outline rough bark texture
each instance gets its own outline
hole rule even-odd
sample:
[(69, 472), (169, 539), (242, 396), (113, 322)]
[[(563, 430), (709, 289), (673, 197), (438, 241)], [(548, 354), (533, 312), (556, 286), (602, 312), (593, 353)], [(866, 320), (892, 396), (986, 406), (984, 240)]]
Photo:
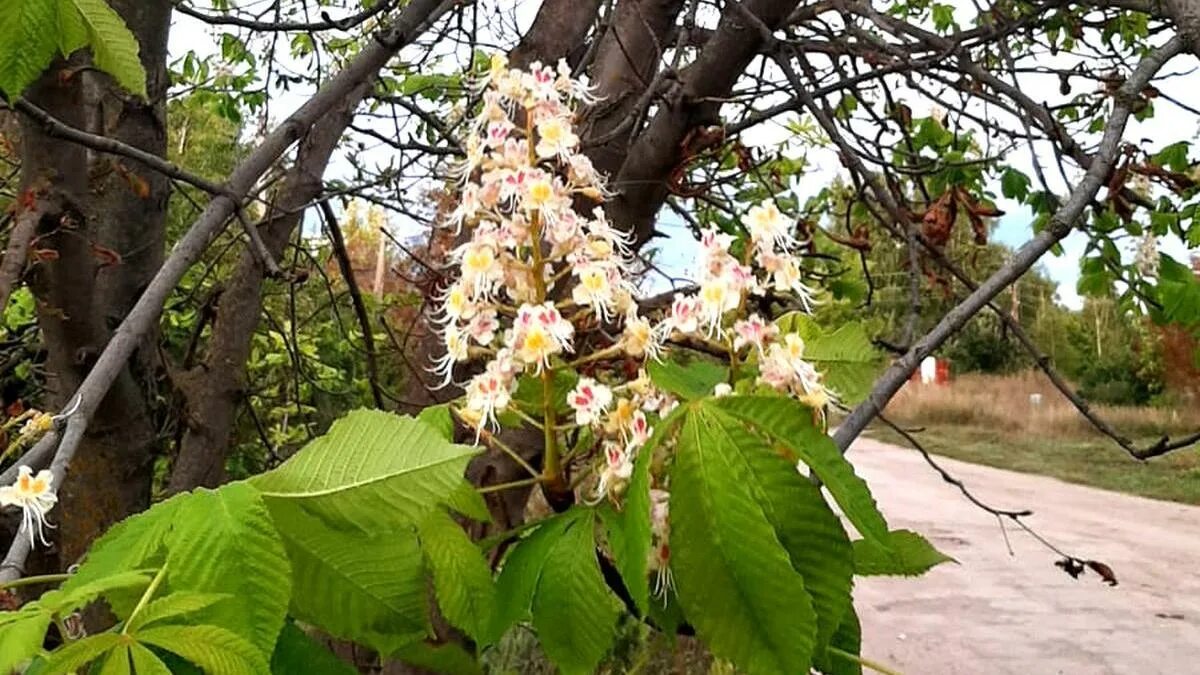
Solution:
[(627, 0), (616, 4), (613, 18), (598, 46), (595, 60), (591, 69), (591, 78), (601, 100), (587, 114), (584, 138), (606, 139), (587, 153), (597, 168), (614, 177), (620, 169), (637, 130), (636, 122), (629, 117), (644, 112), (643, 97), (654, 78), (677, 17), (684, 4), (683, 0)]
[[(635, 232), (639, 242), (645, 242), (652, 234), (655, 220), (669, 193), (668, 178), (675, 167), (687, 158), (682, 146), (689, 133), (699, 127), (719, 124), (720, 99), (728, 96), (735, 82), (763, 46), (760, 34), (735, 7), (729, 7), (722, 14), (720, 23), (694, 61), (679, 73), (678, 80), (671, 82), (656, 113), (630, 148), (613, 183), (620, 194), (605, 207), (611, 221)], [(799, 3), (791, 0), (746, 0), (740, 4), (771, 28), (779, 27)]]
[[(246, 370), (254, 335), (262, 316), (265, 268), (248, 246), (220, 297), (205, 360), (195, 367), (174, 377), (184, 396), (186, 428), (169, 484), (170, 493), (185, 491), (198, 486), (216, 486), (226, 478), (224, 468), (238, 405), (242, 398), (246, 382)], [(305, 207), (321, 194), (323, 186), (322, 176), (358, 104), (371, 88), (372, 81), (356, 87), (338, 108), (321, 119), (300, 145), (295, 163), (289, 171), (269, 213), (256, 227), (270, 257), (278, 259), (303, 218)]]
[[(58, 257), (38, 263), (32, 283), (47, 351), (48, 385), (54, 405), (63, 405), (82, 380), (117, 326), (162, 262), (166, 206), (170, 187), (165, 177), (107, 155), (95, 155), (42, 134), (36, 125), (25, 123), (22, 129), (23, 170), (22, 189), (39, 189), (53, 206), (40, 220), (38, 248), (53, 250)], [(119, 519), (144, 507), (148, 503), (155, 432), (149, 413), (149, 376), (144, 358), (132, 361), (106, 396), (84, 441), (86, 445), (59, 495), (59, 552), (62, 563), (74, 562), (96, 536)], [(28, 93), (27, 98), (70, 125), (108, 136), (162, 157), (166, 152), (165, 95), (168, 82), (165, 64), (171, 4), (168, 0), (114, 0), (113, 4), (141, 44), (141, 59), (148, 75), (148, 100), (140, 100), (120, 90), (105, 76), (87, 69), (64, 77), (62, 62), (51, 68)], [(151, 344), (156, 336), (148, 335), (144, 344)]]
[(513, 67), (524, 68), (534, 61), (553, 63), (562, 58), (572, 59), (587, 46), (584, 41), (601, 4), (601, 0), (544, 0), (533, 23), (518, 45), (509, 55)]
[(1163, 0), (1167, 13), (1175, 23), (1189, 50), (1192, 54), (1200, 56), (1200, 0)]

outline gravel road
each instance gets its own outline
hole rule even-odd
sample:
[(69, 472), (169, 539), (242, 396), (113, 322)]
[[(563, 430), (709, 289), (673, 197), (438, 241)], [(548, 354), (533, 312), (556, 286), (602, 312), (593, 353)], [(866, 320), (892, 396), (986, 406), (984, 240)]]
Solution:
[(1001, 508), (1033, 509), (1030, 526), (1064, 551), (1110, 564), (1120, 583), (1111, 588), (1089, 573), (1075, 581), (1053, 564), (1057, 557), (1024, 532), (1007, 527), (1010, 553), (996, 519), (975, 507), (925, 465), (917, 452), (862, 438), (851, 449), (850, 457), (870, 486), (893, 528), (915, 529), (961, 563), (942, 565), (920, 579), (873, 578), (861, 580), (855, 593), (864, 631), (863, 655), (909, 675), (992, 674), (1200, 674), (1200, 508), (1158, 501), (1065, 483), (1054, 479), (1007, 471), (939, 458), (940, 462), (984, 501)]

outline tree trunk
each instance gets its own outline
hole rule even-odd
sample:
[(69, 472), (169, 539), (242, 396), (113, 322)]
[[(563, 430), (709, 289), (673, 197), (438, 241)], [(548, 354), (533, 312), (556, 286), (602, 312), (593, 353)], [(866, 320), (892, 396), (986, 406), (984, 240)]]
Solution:
[[(165, 178), (141, 166), (111, 156), (87, 152), (79, 146), (48, 137), (33, 123), (22, 125), (22, 191), (37, 191), (51, 206), (40, 218), (36, 248), (50, 252), (36, 267), (30, 284), (38, 300), (38, 317), (47, 350), (49, 405), (61, 406), (80, 383), (120, 322), (163, 261), (165, 214), (171, 185)], [(59, 496), (57, 515), (60, 565), (75, 563), (93, 539), (115, 522), (148, 504), (156, 432), (150, 416), (151, 374), (146, 366), (154, 355), (152, 334), (138, 360), (131, 362), (101, 404)], [(167, 89), (166, 52), (172, 4), (167, 0), (115, 0), (111, 3), (138, 39), (141, 59), (148, 75), (148, 100), (141, 100), (119, 89), (108, 77), (92, 70), (76, 70), (85, 63), (79, 55), (69, 63), (57, 63), (28, 91), (27, 98), (70, 125), (107, 136), (160, 156), (166, 156), (165, 94)]]

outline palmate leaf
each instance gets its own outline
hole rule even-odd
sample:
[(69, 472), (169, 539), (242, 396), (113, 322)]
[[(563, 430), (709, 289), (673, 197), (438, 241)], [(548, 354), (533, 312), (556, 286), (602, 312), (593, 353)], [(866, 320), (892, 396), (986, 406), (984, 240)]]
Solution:
[(796, 401), (780, 396), (733, 396), (716, 399), (709, 403), (741, 421), (752, 432), (766, 439), (773, 446), (785, 449), (810, 468), (827, 488), (846, 516), (862, 536), (883, 543), (888, 535), (887, 523), (875, 503), (865, 482), (856, 475), (852, 466), (841, 453), (831, 439), (813, 424), (811, 410)]
[(314, 640), (292, 623), (286, 623), (280, 633), (271, 662), (271, 672), (275, 675), (293, 675), (297, 673), (303, 673), (307, 675), (356, 675), (357, 671)]
[(512, 547), (505, 560), (496, 584), (497, 594), (497, 607), (492, 634), (499, 636), (515, 623), (530, 618), (534, 596), (549, 553), (558, 537), (579, 512), (570, 512), (547, 519)]
[(861, 651), (861, 629), (856, 611), (852, 605), (845, 614), (843, 618), (831, 640), (830, 645), (835, 651), (827, 654), (818, 661), (815, 668), (826, 675), (862, 675), (863, 671), (860, 663), (836, 652), (837, 651), (852, 655), (859, 655)]
[(776, 322), (782, 333), (797, 333), (805, 342), (804, 359), (812, 363), (824, 377), (824, 384), (834, 392), (843, 403), (853, 404), (862, 400), (869, 392), (883, 365), (881, 357), (861, 324), (853, 322), (844, 323), (831, 333), (826, 333), (810, 316), (794, 312), (780, 317)]
[(299, 620), (319, 626), (333, 636), (351, 640), (388, 654), (428, 633), (426, 588), (420, 548), (414, 530), (404, 529), (368, 534), (334, 529), (287, 500), (271, 505), (272, 516), (283, 539), (292, 567), (292, 591), (291, 612)]
[(262, 492), (269, 505), (285, 502), (296, 504), (334, 526), (355, 528), (370, 533), (393, 527), (414, 524), (461, 486), (466, 465), (477, 449), (449, 443), (432, 427), (415, 419), (372, 410), (357, 410), (335, 422), (326, 435), (311, 442), (277, 469), (250, 479), (250, 483)]
[(43, 666), (37, 670), (43, 675), (63, 675), (71, 673), (96, 660), (118, 647), (122, 648), (131, 640), (127, 636), (114, 633), (101, 633), (93, 636), (86, 637), (66, 645), (54, 651)]
[(621, 612), (621, 605), (608, 589), (597, 561), (594, 536), (595, 516), (591, 509), (578, 509), (580, 513), (567, 523), (548, 551), (532, 604), (533, 625), (548, 657), (565, 673), (591, 674), (611, 647), (616, 636), (616, 624)]
[(794, 465), (772, 450), (759, 438), (750, 433), (738, 420), (715, 406), (705, 409), (709, 422), (709, 433), (731, 451), (727, 455), (739, 472), (750, 477), (749, 486), (780, 542), (788, 553), (793, 567), (803, 577), (805, 589), (811, 597), (817, 620), (816, 653), (822, 653), (851, 603), (853, 564), (851, 543), (839, 519), (828, 506), (818, 488), (798, 473)]
[(479, 549), (453, 519), (443, 511), (435, 510), (421, 524), (418, 531), (422, 550), (431, 573), (438, 603), (445, 618), (453, 625), (461, 629), (480, 644), (488, 644), (498, 637), (492, 634), (493, 619), (496, 611), (495, 589), (490, 567)]
[(16, 671), (21, 664), (35, 656), (40, 651), (48, 629), (53, 619), (51, 613), (34, 602), (18, 611), (0, 613), (0, 673), (8, 673)]
[(683, 358), (681, 353), (672, 353), (669, 358), (661, 361), (650, 360), (647, 364), (647, 373), (656, 387), (673, 394), (684, 400), (692, 400), (711, 395), (716, 385), (727, 381), (729, 377), (728, 367), (700, 357)]
[(853, 542), (853, 549), (855, 573), (862, 576), (873, 575), (920, 576), (937, 565), (955, 560), (939, 551), (921, 535), (908, 530), (896, 530), (888, 533), (885, 547), (871, 541), (861, 540)]
[(136, 675), (171, 675), (171, 671), (159, 657), (143, 645), (133, 644), (128, 647), (130, 660)]
[(289, 559), (259, 492), (246, 483), (232, 483), (216, 491), (199, 490), (189, 496), (179, 508), (167, 538), (167, 579), (172, 590), (200, 593), (221, 593), (236, 597), (237, 603), (219, 603), (203, 611), (199, 622), (225, 627), (247, 639), (264, 659), (269, 658), (286, 614), (291, 591)]
[[(93, 544), (79, 568), (59, 589), (65, 593), (75, 593), (85, 586), (126, 571), (160, 566), (165, 559), (163, 542), (182, 503), (189, 498), (190, 494), (181, 494), (158, 504), (146, 511), (126, 519), (116, 524)], [(114, 612), (121, 617), (127, 616), (138, 598), (122, 595), (108, 595), (107, 599)]]
[(254, 645), (232, 632), (218, 626), (204, 625), (163, 625), (139, 631), (135, 637), (139, 642), (157, 647), (173, 653), (189, 661), (202, 669), (207, 675), (245, 675), (249, 673), (269, 673), (268, 660), (262, 656)]
[(142, 96), (146, 95), (147, 76), (140, 59), (138, 42), (120, 17), (105, 0), (72, 0), (85, 27), (95, 66), (110, 75), (121, 86), (131, 92)]
[(482, 675), (482, 669), (477, 660), (460, 645), (453, 643), (436, 645), (425, 642), (419, 642), (406, 646), (391, 656), (411, 666), (442, 675)]
[(671, 472), (671, 567), (675, 575), (679, 601), (687, 618), (715, 655), (729, 660), (751, 675), (807, 672), (815, 647), (817, 621), (809, 594), (750, 485), (754, 479), (728, 438), (711, 432), (717, 423), (700, 403), (693, 403), (684, 419)]
[(199, 593), (173, 590), (170, 594), (150, 602), (128, 622), (128, 630), (133, 631), (170, 619), (174, 619), (199, 612), (223, 601), (233, 600), (234, 596), (228, 594), (214, 593)]
[(0, 4), (0, 82), (0, 93), (10, 100), (18, 96), (39, 77), (51, 61), (58, 46), (56, 39), (58, 18), (54, 0), (3, 0)]

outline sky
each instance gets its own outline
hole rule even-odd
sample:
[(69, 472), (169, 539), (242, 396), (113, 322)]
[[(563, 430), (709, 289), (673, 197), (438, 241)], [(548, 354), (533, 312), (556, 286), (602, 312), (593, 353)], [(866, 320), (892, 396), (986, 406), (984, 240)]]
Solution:
[[(1197, 136), (1197, 117), (1161, 99), (1155, 104), (1156, 116), (1145, 122), (1132, 121), (1125, 138), (1153, 152), (1167, 143)], [(1067, 307), (1080, 308), (1082, 300), (1075, 289), (1079, 274), (1079, 263), (1087, 243), (1086, 235), (1075, 231), (1064, 242), (1061, 256), (1047, 255), (1038, 265), (1058, 286), (1058, 301)], [(697, 246), (687, 229), (675, 215), (665, 212), (659, 226), (668, 238), (658, 241), (663, 255), (660, 260), (672, 275), (685, 275)], [(218, 46), (217, 31), (195, 20), (176, 14), (169, 49), (175, 58), (192, 49), (201, 55), (216, 53)], [(997, 220), (992, 239), (1016, 249), (1032, 236), (1032, 216), (1027, 208), (1000, 198), (996, 203), (1006, 214)], [(805, 150), (810, 168), (793, 190), (802, 199), (825, 187), (842, 170), (836, 154), (827, 148)], [(776, 148), (789, 133), (783, 127), (792, 117), (782, 116), (747, 132), (743, 140), (749, 145)], [(1044, 101), (1060, 100), (1057, 77), (1029, 75), (1021, 79), (1021, 88), (1035, 100)], [(285, 93), (273, 93), (271, 105), (273, 124), (291, 112), (304, 98), (300, 92)], [(1192, 58), (1176, 58), (1166, 70), (1175, 76), (1166, 81), (1170, 83), (1193, 74), (1198, 63)], [(1186, 262), (1191, 254), (1182, 242), (1172, 236), (1160, 241), (1160, 250)], [(1174, 86), (1170, 89), (1172, 96), (1193, 107), (1200, 107), (1200, 88)], [(1005, 159), (1032, 176), (1032, 161), (1028, 149), (1020, 148)], [(517, 4), (517, 22), (528, 25), (539, 3), (525, 1)], [(1069, 188), (1056, 173), (1048, 170), (1051, 186), (1062, 195)], [(348, 171), (349, 165), (343, 157), (331, 162), (330, 175)], [(402, 223), (398, 217), (392, 224), (398, 235), (414, 231), (413, 223)], [(367, 156), (377, 155), (381, 164), (387, 164), (390, 151), (383, 148), (368, 152)], [(657, 291), (670, 286), (665, 278), (651, 282)], [(929, 110), (914, 102), (914, 115), (928, 115)], [(1040, 162), (1049, 168), (1052, 158), (1041, 156)], [(1124, 253), (1132, 256), (1132, 241)], [(998, 185), (992, 189), (998, 196), (1000, 191)], [(763, 100), (764, 107), (775, 102)], [(511, 41), (513, 36), (505, 36), (504, 42)], [(970, 0), (956, 0), (957, 5)]]

